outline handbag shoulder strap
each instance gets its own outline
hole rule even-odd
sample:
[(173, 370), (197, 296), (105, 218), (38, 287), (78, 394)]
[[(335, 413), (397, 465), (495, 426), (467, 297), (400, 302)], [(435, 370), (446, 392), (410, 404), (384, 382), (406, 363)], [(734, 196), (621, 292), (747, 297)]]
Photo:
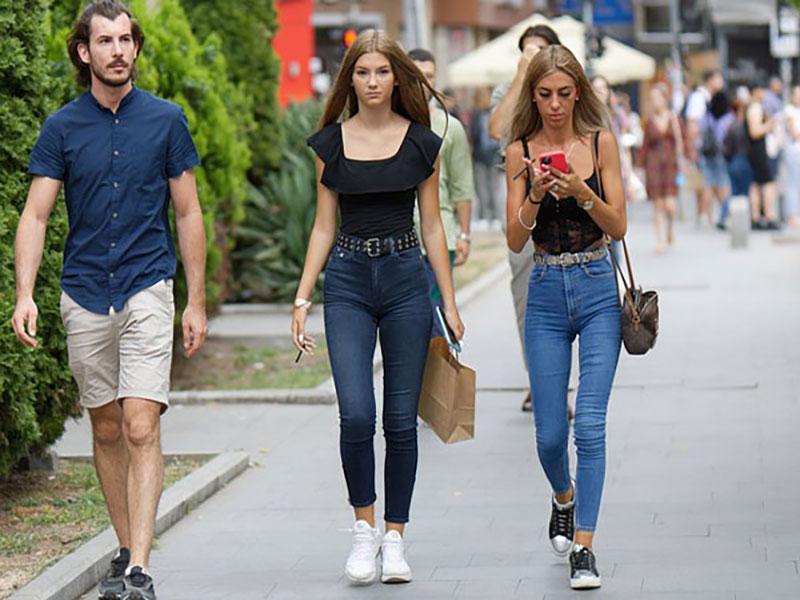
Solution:
[[(629, 286), (616, 257), (611, 244), (608, 239), (609, 253), (616, 268), (626, 288), (632, 290), (635, 288), (635, 282), (627, 244), (623, 236), (622, 243), (623, 249), (630, 282)], [(599, 143), (600, 131), (594, 132), (594, 138), (591, 145), (593, 165), (598, 185), (598, 195), (602, 200), (604, 197), (602, 175), (599, 168)]]

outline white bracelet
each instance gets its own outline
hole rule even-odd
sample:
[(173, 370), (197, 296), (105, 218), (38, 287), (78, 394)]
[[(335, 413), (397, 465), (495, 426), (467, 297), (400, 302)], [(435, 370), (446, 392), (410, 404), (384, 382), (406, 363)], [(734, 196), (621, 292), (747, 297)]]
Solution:
[(530, 226), (526, 225), (523, 221), (521, 216), (523, 205), (521, 205), (518, 211), (518, 220), (524, 229), (531, 231), (535, 228), (536, 224), (536, 222), (534, 219), (534, 223)]

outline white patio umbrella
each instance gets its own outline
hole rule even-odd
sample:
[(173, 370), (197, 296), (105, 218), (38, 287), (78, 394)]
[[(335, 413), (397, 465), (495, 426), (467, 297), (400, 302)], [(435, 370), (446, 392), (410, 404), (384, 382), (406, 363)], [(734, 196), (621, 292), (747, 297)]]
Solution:
[[(454, 61), (448, 67), (448, 84), (457, 87), (492, 86), (511, 81), (515, 75), (520, 55), (518, 47), (518, 38), (527, 27), (538, 24), (547, 24), (555, 30), (564, 46), (568, 47), (583, 64), (585, 25), (570, 16), (564, 16), (549, 20), (542, 15), (536, 14), (512, 27), (509, 31)], [(656, 68), (655, 60), (647, 55), (606, 35), (605, 40), (605, 51), (602, 57), (592, 62), (595, 72), (604, 75), (612, 85), (628, 81), (648, 79), (654, 76)]]

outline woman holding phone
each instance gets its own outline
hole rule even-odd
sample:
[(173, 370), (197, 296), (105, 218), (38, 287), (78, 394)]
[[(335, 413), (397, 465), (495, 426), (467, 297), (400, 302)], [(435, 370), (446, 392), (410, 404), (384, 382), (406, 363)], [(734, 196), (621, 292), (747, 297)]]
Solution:
[[(443, 297), (444, 317), (459, 340), (465, 331), (456, 307), (448, 255), (438, 202), (438, 153), (442, 140), (430, 130), (430, 116), (425, 91), (440, 99), (405, 51), (382, 31), (362, 31), (345, 56), (328, 99), (319, 131), (307, 140), (317, 155), (317, 200), (316, 215), (292, 317), (293, 340), (300, 352), (312, 352), (316, 343), (304, 332), (311, 294), (321, 271), (325, 266), (324, 301), (325, 330), (340, 415), (340, 452), (349, 498), (355, 514), (352, 547), (344, 570), (352, 583), (368, 584), (377, 577), (376, 556), (382, 554), (382, 582), (410, 582), (412, 573), (404, 556), (403, 533), (408, 519), (417, 466), (417, 409), (432, 322), (428, 285), (413, 221), (414, 202), (418, 199), (423, 242)], [(386, 440), (384, 536), (376, 529), (374, 504), (376, 500), (373, 443), (376, 416), (372, 359), (379, 330), (384, 366), (383, 432)], [(342, 217), (337, 233), (337, 211)]]
[[(592, 548), (604, 482), (606, 413), (621, 343), (620, 313), (614, 272), (604, 238), (622, 239), (627, 227), (619, 153), (616, 140), (608, 128), (608, 112), (593, 91), (580, 64), (567, 48), (553, 45), (540, 51), (529, 65), (512, 124), (512, 142), (507, 149), (507, 241), (511, 251), (520, 252), (528, 242), (535, 245), (534, 266), (530, 279), (525, 334), (539, 460), (553, 490), (549, 534), (553, 550), (560, 556), (569, 555), (571, 588), (596, 588), (602, 584)], [(570, 374), (572, 343), (576, 336), (580, 337), (579, 376), (574, 423), (577, 464), (575, 481), (570, 476), (568, 445), (567, 393)]]

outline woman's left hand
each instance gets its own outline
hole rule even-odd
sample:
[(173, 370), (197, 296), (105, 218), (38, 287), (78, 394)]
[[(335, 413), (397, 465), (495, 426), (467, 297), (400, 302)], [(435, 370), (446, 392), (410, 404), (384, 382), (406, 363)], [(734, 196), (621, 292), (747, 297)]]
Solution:
[(559, 200), (563, 198), (570, 197), (580, 198), (585, 192), (586, 184), (573, 170), (572, 165), (568, 165), (569, 171), (565, 173), (553, 168), (549, 169), (548, 173), (554, 182), (552, 187), (550, 187), (550, 192)]
[(456, 308), (452, 307), (453, 308), (445, 308), (444, 312), (444, 316), (447, 324), (455, 335), (456, 339), (459, 341), (463, 340), (465, 329), (464, 325)]

